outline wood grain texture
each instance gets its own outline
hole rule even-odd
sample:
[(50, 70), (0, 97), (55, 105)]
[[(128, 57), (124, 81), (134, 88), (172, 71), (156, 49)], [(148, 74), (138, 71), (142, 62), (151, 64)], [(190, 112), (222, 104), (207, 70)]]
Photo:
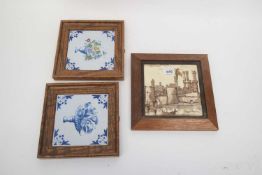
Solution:
[[(55, 158), (78, 157), (84, 157), (107, 156), (119, 156), (119, 108), (118, 95), (119, 91), (118, 87), (118, 83), (101, 83), (52, 83), (46, 85), (45, 96), (40, 133), (38, 151), (37, 158)], [(58, 94), (91, 94), (94, 93), (105, 93), (109, 94), (108, 111), (108, 145), (98, 146), (82, 146), (52, 147), (52, 142), (54, 126), (54, 122), (56, 103), (56, 98)]]
[[(131, 56), (131, 94), (132, 99), (131, 104), (131, 126), (132, 130), (177, 130), (190, 131), (194, 130), (199, 131), (214, 131), (218, 130), (218, 126), (215, 105), (211, 79), (208, 61), (208, 56), (205, 54), (156, 54), (136, 53), (132, 53)], [(201, 71), (204, 90), (205, 103), (207, 111), (207, 115), (206, 118), (195, 118), (184, 116), (186, 117), (180, 118), (173, 117), (169, 118), (153, 117), (148, 117), (143, 114), (143, 100), (141, 100), (143, 84), (141, 80), (142, 80), (142, 62), (146, 62), (149, 61), (161, 62), (166, 61), (183, 61), (187, 62), (198, 61), (201, 63)]]
[[(53, 78), (56, 80), (124, 80), (124, 21), (120, 20), (62, 20), (60, 24), (59, 37), (58, 37), (56, 54), (55, 59), (53, 74)], [(68, 37), (70, 30), (111, 30), (115, 31), (115, 65), (114, 70), (67, 70), (65, 69), (67, 53), (68, 45)]]

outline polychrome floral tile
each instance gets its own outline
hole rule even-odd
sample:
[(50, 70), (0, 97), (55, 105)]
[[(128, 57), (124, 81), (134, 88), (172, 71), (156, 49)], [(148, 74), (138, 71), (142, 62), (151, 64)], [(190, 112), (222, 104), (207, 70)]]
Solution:
[(69, 39), (67, 55), (66, 66), (66, 70), (114, 70), (114, 60), (115, 54), (114, 56), (115, 44), (115, 32), (110, 30), (106, 31), (76, 30), (71, 30), (69, 33)]
[(53, 137), (52, 146), (72, 146), (107, 145), (108, 143), (108, 94), (82, 94), (66, 95), (60, 94), (62, 95), (57, 95), (55, 121), (53, 133)]

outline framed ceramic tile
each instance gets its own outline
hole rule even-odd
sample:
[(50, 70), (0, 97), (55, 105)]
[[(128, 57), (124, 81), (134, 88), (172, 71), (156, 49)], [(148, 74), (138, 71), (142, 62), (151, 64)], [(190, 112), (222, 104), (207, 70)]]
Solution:
[(218, 127), (210, 74), (207, 55), (195, 54), (132, 54), (132, 129), (135, 130), (218, 130)]
[(124, 21), (61, 21), (57, 50), (53, 74), (53, 78), (57, 80), (119, 80), (123, 79), (124, 51)]
[(79, 157), (104, 156), (118, 156), (119, 152), (118, 129), (118, 123), (119, 119), (118, 114), (118, 83), (69, 83), (67, 84), (47, 84), (43, 113), (39, 143), (38, 156), (40, 158)]

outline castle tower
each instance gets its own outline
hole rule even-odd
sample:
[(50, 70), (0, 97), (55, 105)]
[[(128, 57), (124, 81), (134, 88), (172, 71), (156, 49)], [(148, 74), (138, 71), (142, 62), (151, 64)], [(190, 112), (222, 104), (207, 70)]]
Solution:
[(186, 71), (186, 80), (189, 81), (189, 71)]
[(186, 86), (186, 73), (187, 72), (183, 71), (183, 81), (184, 87), (183, 87), (185, 90)]
[(183, 93), (185, 94), (189, 93), (190, 89), (191, 80), (190, 82), (189, 77), (189, 71), (183, 71), (183, 84), (184, 82)]
[(151, 81), (150, 92), (149, 96), (150, 102), (152, 105), (153, 106), (157, 105), (156, 104), (156, 100), (155, 87), (155, 81), (153, 78)]
[(175, 87), (167, 87), (166, 91), (167, 89), (167, 104), (177, 104), (178, 102), (177, 92)]
[(193, 81), (197, 81), (196, 75), (196, 71), (192, 71)]
[(198, 82), (196, 74), (196, 71), (192, 71), (192, 75), (193, 79), (191, 83), (191, 86), (192, 92), (199, 92), (198, 89)]
[(189, 71), (185, 71), (186, 77), (186, 88), (189, 89), (190, 85), (189, 75)]

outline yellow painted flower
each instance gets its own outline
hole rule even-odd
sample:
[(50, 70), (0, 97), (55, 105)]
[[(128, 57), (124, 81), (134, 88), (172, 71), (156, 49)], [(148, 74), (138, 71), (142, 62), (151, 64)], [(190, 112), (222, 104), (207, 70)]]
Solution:
[(94, 50), (96, 51), (100, 51), (99, 47), (96, 47), (95, 45)]

